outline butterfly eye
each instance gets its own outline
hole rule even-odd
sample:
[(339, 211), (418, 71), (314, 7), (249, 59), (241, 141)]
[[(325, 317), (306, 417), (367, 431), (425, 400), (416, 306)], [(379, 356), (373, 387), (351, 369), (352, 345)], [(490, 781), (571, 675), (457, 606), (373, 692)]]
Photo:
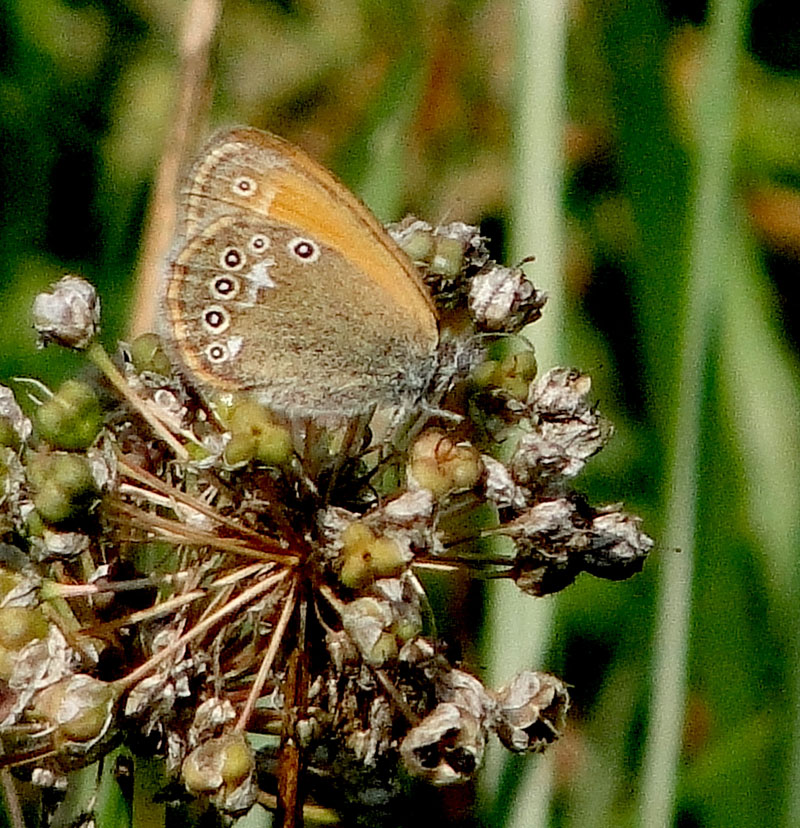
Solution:
[(249, 197), (255, 194), (257, 187), (256, 182), (251, 178), (247, 176), (239, 176), (232, 183), (231, 188), (234, 194), (245, 197)]
[(240, 283), (238, 279), (232, 276), (218, 275), (211, 279), (209, 283), (210, 292), (213, 297), (221, 300), (234, 298), (239, 293), (240, 287)]
[(224, 363), (229, 357), (229, 352), (227, 347), (221, 343), (215, 342), (208, 345), (205, 350), (205, 354), (209, 361), (214, 364)]
[(245, 263), (246, 259), (245, 255), (238, 248), (232, 247), (227, 247), (222, 253), (220, 257), (220, 263), (223, 268), (230, 271), (236, 271), (241, 270)]
[(219, 306), (211, 306), (204, 311), (202, 317), (203, 327), (210, 333), (217, 333), (222, 332), (228, 328), (230, 324), (230, 318), (226, 310)]
[(267, 250), (270, 246), (270, 239), (266, 236), (262, 234), (256, 234), (249, 240), (248, 247), (250, 251), (257, 254)]
[(297, 259), (305, 263), (313, 263), (319, 258), (320, 250), (317, 244), (308, 239), (298, 237), (291, 240), (287, 246), (290, 253)]

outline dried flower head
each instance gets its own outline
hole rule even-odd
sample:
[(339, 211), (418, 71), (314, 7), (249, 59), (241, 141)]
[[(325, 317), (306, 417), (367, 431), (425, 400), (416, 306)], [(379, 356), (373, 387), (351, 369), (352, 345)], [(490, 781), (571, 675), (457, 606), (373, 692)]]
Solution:
[(86, 348), (96, 334), (100, 316), (100, 305), (95, 288), (89, 283), (78, 277), (67, 275), (53, 286), (51, 292), (39, 294), (35, 299), (33, 309), (34, 326), (43, 345), (52, 342), (71, 348), (82, 349)]
[[(606, 578), (625, 578), (640, 568), (652, 542), (620, 507), (592, 508), (566, 486), (611, 433), (588, 400), (590, 381), (583, 374), (556, 367), (537, 380), (534, 354), (504, 335), (539, 317), (544, 299), (520, 269), (496, 266), (476, 228), (457, 223), (438, 228), (410, 219), (392, 231), (419, 264), (437, 303), (470, 321), (447, 344), (455, 358), (415, 409), (326, 423), (285, 419), (243, 394), (204, 399), (174, 371), (157, 337), (148, 334), (122, 349), (117, 367), (92, 342), (98, 307), (91, 287), (71, 277), (35, 304), (42, 338), (87, 351), (119, 396), (118, 404), (101, 407), (95, 388), (71, 380), (40, 404), (31, 427), (7, 389), (0, 389), (3, 482), (0, 505), (0, 723), (7, 754), (25, 753), (39, 783), (58, 783), (65, 770), (92, 760), (122, 738), (163, 756), (186, 790), (232, 815), (258, 803), (275, 809), (284, 824), (296, 824), (303, 809), (368, 805), (362, 787), (384, 804), (397, 794), (400, 768), (438, 785), (473, 777), (493, 732), (512, 751), (539, 751), (562, 734), (569, 701), (565, 685), (555, 677), (526, 670), (495, 693), (447, 659), (425, 592), (426, 569), (506, 576), (532, 596), (565, 588), (582, 570)], [(496, 551), (499, 536), (512, 540), (514, 553)], [(503, 334), (483, 354), (487, 330)]]

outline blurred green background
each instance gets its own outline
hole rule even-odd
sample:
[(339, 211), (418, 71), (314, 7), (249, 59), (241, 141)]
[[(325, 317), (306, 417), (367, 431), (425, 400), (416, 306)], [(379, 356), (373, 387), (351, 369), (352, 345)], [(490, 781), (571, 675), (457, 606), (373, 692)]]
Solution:
[[(421, 826), (435, 819), (466, 826), (800, 826), (800, 681), (798, 677), (800, 401), (797, 350), (800, 339), (800, 5), (789, 1), (695, 0), (316, 0), (225, 0), (211, 62), (209, 127), (242, 122), (269, 129), (295, 141), (337, 172), (386, 221), (412, 212), (434, 223), (456, 220), (482, 224), (496, 257), (512, 262), (535, 255), (526, 272), (552, 295), (545, 319), (530, 330), (543, 368), (566, 361), (591, 374), (600, 408), (616, 424), (616, 437), (577, 482), (593, 502), (625, 501), (657, 542), (644, 573), (621, 585), (584, 577), (558, 597), (520, 600), (510, 584), (491, 591), (472, 586), (464, 595), (471, 633), (458, 632), (466, 665), (499, 685), (519, 665), (550, 669), (571, 684), (574, 704), (566, 737), (547, 755), (506, 762), (493, 751), (479, 786), (429, 796), (408, 819)], [(178, 42), (186, 5), (174, 0), (5, 0), (0, 15), (0, 114), (2, 189), (0, 236), (0, 382), (31, 375), (54, 385), (81, 362), (60, 351), (37, 352), (27, 316), (34, 294), (67, 271), (86, 275), (101, 290), (106, 345), (124, 335), (151, 184), (175, 108)]]

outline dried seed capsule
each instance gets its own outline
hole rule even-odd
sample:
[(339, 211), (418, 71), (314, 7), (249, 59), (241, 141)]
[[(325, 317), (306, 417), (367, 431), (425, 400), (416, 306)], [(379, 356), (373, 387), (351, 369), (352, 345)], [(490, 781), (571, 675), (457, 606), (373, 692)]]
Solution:
[(589, 548), (584, 557), (584, 569), (595, 576), (615, 580), (625, 579), (640, 571), (649, 552), (654, 544), (654, 540), (641, 531), (641, 518), (622, 512), (616, 505), (599, 509), (591, 524)]
[(496, 694), (498, 706), (495, 728), (499, 738), (508, 749), (517, 752), (539, 752), (562, 735), (569, 703), (569, 697), (565, 684), (555, 677), (544, 673), (525, 671), (516, 676)]
[(563, 497), (538, 503), (495, 531), (515, 539), (517, 555), (513, 578), (522, 591), (538, 596), (558, 591), (572, 583), (580, 572), (585, 570), (599, 577), (617, 580), (629, 577), (640, 570), (653, 544), (652, 539), (640, 530), (640, 519), (624, 514), (616, 505), (594, 510), (578, 498)]
[(0, 445), (16, 448), (30, 437), (32, 430), (32, 424), (22, 411), (17, 402), (12, 391), (8, 387), (0, 386)]
[(500, 509), (506, 509), (510, 508), (519, 509), (524, 508), (528, 501), (529, 493), (525, 488), (517, 485), (514, 481), (509, 470), (503, 463), (487, 455), (481, 455), (486, 471), (484, 482), (484, 490), (486, 498)]
[(66, 276), (52, 286), (52, 292), (39, 293), (34, 301), (33, 312), (34, 326), (43, 344), (54, 342), (68, 348), (86, 349), (97, 332), (100, 315), (100, 304), (95, 288), (84, 280), (74, 276)]
[(547, 300), (547, 294), (537, 290), (519, 267), (511, 268), (494, 264), (477, 274), (471, 281), (469, 295), (469, 306), (478, 329), (492, 331), (517, 331), (526, 325), (535, 321), (541, 316), (541, 311)]
[(524, 485), (555, 476), (574, 477), (583, 469), (588, 459), (602, 448), (611, 436), (612, 428), (589, 403), (588, 398), (592, 383), (588, 376), (565, 368), (556, 368), (549, 371), (532, 385), (528, 403), (536, 416), (536, 428), (521, 438), (509, 465), (515, 480)]
[(464, 781), (472, 776), (481, 763), (486, 740), (485, 731), (481, 721), (470, 712), (452, 703), (446, 702), (439, 705), (417, 725), (409, 731), (401, 745), (401, 754), (408, 770), (413, 774), (424, 777), (434, 784), (443, 785)]
[(343, 627), (357, 647), (365, 661), (375, 666), (380, 666), (397, 654), (397, 644), (394, 635), (390, 632), (394, 619), (389, 603), (370, 597), (362, 597), (342, 606), (340, 611)]

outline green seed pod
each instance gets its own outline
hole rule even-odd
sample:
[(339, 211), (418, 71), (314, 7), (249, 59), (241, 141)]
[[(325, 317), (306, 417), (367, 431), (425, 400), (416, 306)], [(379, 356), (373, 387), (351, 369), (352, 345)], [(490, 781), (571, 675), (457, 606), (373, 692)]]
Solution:
[(344, 562), (338, 578), (344, 586), (354, 589), (364, 587), (377, 578), (392, 577), (400, 574), (407, 565), (407, 559), (397, 541), (389, 537), (376, 535), (371, 529), (362, 523), (355, 522), (344, 529), (341, 536), (342, 545), (341, 556)]
[(4, 567), (0, 567), (0, 598), (5, 598), (6, 595), (23, 582), (23, 576)]
[(59, 389), (57, 393), (38, 408), (34, 419), (41, 437), (54, 447), (67, 450), (81, 450), (89, 447), (97, 436), (102, 425), (102, 414), (97, 396), (90, 386), (76, 380), (67, 380)]
[(252, 750), (243, 734), (232, 736), (224, 748), (220, 770), (224, 785), (230, 787), (236, 787), (244, 781), (254, 769), (254, 759)]
[(407, 612), (398, 617), (392, 628), (391, 632), (402, 641), (406, 642), (417, 636), (422, 632), (423, 626), (421, 616), (417, 613)]
[(281, 465), (291, 458), (293, 449), (290, 428), (278, 422), (272, 413), (262, 405), (248, 397), (235, 401), (226, 414), (225, 420), (232, 437), (225, 451), (225, 460), (233, 466), (254, 458), (267, 465)]
[(171, 363), (163, 347), (162, 341), (158, 335), (153, 333), (145, 333), (136, 338), (130, 346), (130, 352), (134, 367), (139, 374), (146, 371), (169, 377), (172, 371)]
[(33, 710), (34, 714), (44, 719), (56, 728), (55, 738), (57, 742), (89, 742), (98, 738), (107, 730), (116, 698), (116, 692), (113, 686), (85, 674), (78, 674), (62, 680), (45, 688), (37, 694)]
[(46, 481), (34, 495), (33, 502), (40, 516), (45, 522), (56, 524), (65, 522), (76, 516), (80, 510), (76, 508), (72, 496), (51, 481)]
[(95, 486), (88, 460), (85, 456), (72, 454), (52, 454), (51, 474), (53, 482), (75, 494), (80, 494), (90, 490), (94, 491)]
[(232, 466), (237, 466), (248, 462), (255, 458), (257, 449), (257, 442), (255, 438), (252, 434), (244, 433), (234, 433), (225, 448), (224, 453), (225, 462)]
[(276, 424), (263, 428), (257, 442), (256, 459), (267, 465), (280, 465), (287, 462), (291, 458), (293, 450), (291, 435), (287, 427)]
[(45, 530), (45, 525), (39, 512), (34, 509), (27, 514), (25, 519), (25, 523), (28, 535), (32, 537), (42, 537)]
[(536, 359), (532, 351), (522, 351), (505, 357), (500, 363), (495, 373), (495, 382), (497, 386), (504, 389), (512, 396), (522, 401), (527, 400), (531, 381), (536, 377), (537, 369)]
[(48, 631), (49, 625), (41, 610), (35, 607), (27, 607), (7, 606), (0, 608), (0, 645), (10, 651), (18, 651), (32, 640), (46, 638)]
[(209, 739), (190, 753), (184, 761), (182, 768), (182, 776), (184, 784), (191, 793), (213, 793), (222, 788), (232, 791), (247, 780), (254, 770), (255, 764), (252, 750), (244, 734), (233, 733), (216, 738)]
[(481, 363), (473, 370), (472, 380), (479, 388), (494, 389), (501, 389), (511, 396), (522, 401), (527, 400), (531, 382), (535, 379), (537, 372), (537, 362), (532, 349), (508, 355), (501, 360), (487, 360)]
[(373, 578), (367, 550), (368, 539), (359, 537), (362, 530), (372, 538), (371, 532), (360, 524), (354, 524), (345, 529), (342, 539), (344, 544), (341, 554), (343, 563), (339, 575), (340, 582), (346, 587), (353, 589), (359, 589), (369, 584)]
[(28, 464), (28, 477), (34, 489), (32, 500), (40, 517), (47, 523), (61, 523), (74, 518), (87, 508), (96, 493), (96, 489), (87, 457), (81, 455), (62, 453), (34, 455)]
[(364, 653), (364, 659), (370, 664), (375, 667), (380, 667), (388, 661), (395, 658), (398, 652), (396, 637), (393, 633), (387, 632), (383, 632), (379, 637), (377, 641), (368, 653)]
[(421, 225), (417, 228), (412, 227), (402, 238), (398, 240), (402, 248), (411, 259), (416, 262), (429, 262), (434, 253), (434, 237), (431, 228), (423, 223), (418, 223)]
[(211, 455), (205, 447), (194, 442), (188, 442), (185, 447), (189, 456), (190, 461), (200, 463), (206, 460)]
[(471, 379), (479, 387), (484, 388), (493, 384), (494, 379), (499, 363), (494, 360), (485, 360), (476, 366), (472, 373)]
[(412, 447), (408, 469), (409, 476), (417, 488), (429, 489), (435, 497), (441, 497), (452, 491), (473, 488), (481, 478), (484, 469), (480, 454), (473, 446), (467, 443), (454, 443), (452, 439), (438, 429), (429, 429), (419, 436)]
[(10, 650), (0, 645), (0, 679), (7, 681), (11, 678), (18, 660), (18, 656), (17, 651)]

